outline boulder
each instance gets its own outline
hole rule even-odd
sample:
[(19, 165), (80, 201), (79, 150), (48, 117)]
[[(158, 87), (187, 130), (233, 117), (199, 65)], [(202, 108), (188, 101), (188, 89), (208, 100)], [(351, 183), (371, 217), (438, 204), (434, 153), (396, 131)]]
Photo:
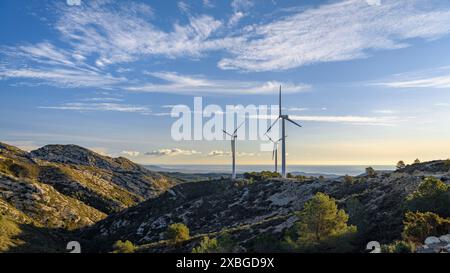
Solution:
[(450, 234), (448, 234), (446, 235), (441, 236), (440, 235), (439, 240), (444, 243), (450, 244)]
[(429, 246), (435, 244), (439, 244), (441, 243), (440, 239), (434, 236), (431, 236), (426, 238), (424, 243)]

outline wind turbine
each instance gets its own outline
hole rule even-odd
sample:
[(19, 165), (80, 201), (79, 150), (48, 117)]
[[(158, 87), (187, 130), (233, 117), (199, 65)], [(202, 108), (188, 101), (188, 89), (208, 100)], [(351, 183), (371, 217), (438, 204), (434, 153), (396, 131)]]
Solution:
[(269, 136), (268, 135), (269, 140), (274, 144), (272, 156), (272, 160), (275, 160), (275, 167), (274, 171), (275, 173), (278, 172), (278, 160), (277, 162), (278, 154), (278, 146), (279, 142), (283, 139), (280, 138), (279, 140), (275, 141)]
[(236, 167), (235, 163), (236, 159), (236, 144), (237, 132), (240, 127), (245, 123), (243, 121), (234, 131), (232, 135), (224, 130), (221, 131), (225, 132), (223, 133), (231, 137), (231, 141), (232, 159), (232, 180), (235, 180), (236, 178)]
[(297, 123), (290, 119), (288, 115), (284, 115), (282, 114), (281, 93), (281, 86), (280, 84), (279, 93), (279, 115), (277, 118), (268, 129), (266, 132), (266, 134), (270, 131), (275, 124), (281, 119), (282, 131), (282, 135), (281, 139), (282, 143), (282, 178), (286, 178), (287, 174), (286, 173), (286, 145), (285, 122), (286, 120), (290, 122), (299, 127), (303, 127), (301, 125)]

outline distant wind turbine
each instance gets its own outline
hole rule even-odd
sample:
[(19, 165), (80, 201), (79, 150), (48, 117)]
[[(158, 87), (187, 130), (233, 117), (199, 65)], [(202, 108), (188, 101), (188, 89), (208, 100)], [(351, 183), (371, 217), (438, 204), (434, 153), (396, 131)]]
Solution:
[(236, 178), (236, 164), (235, 166), (236, 160), (236, 144), (237, 132), (240, 127), (245, 123), (243, 121), (234, 131), (232, 134), (229, 133), (224, 130), (223, 129), (224, 134), (225, 134), (231, 137), (231, 141), (232, 159), (232, 180), (235, 180)]
[(269, 140), (275, 145), (273, 147), (272, 160), (274, 160), (275, 168), (274, 167), (274, 172), (277, 173), (278, 171), (278, 159), (277, 161), (278, 155), (278, 146), (279, 142), (283, 139), (280, 138), (279, 140), (275, 141), (270, 137), (268, 135)]
[(299, 127), (303, 127), (301, 125), (297, 123), (290, 119), (288, 115), (284, 115), (282, 114), (281, 93), (281, 86), (280, 84), (279, 93), (279, 115), (277, 118), (268, 129), (266, 132), (266, 134), (270, 131), (275, 124), (281, 119), (282, 129), (282, 135), (281, 139), (282, 143), (282, 178), (286, 178), (287, 174), (286, 173), (286, 144), (285, 139), (286, 141), (285, 126), (285, 122), (286, 120), (290, 122)]

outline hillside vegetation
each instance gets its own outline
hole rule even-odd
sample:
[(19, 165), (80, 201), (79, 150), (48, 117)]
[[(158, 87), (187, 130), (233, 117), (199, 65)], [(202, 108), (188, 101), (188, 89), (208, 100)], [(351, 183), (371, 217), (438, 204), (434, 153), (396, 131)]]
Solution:
[[(100, 155), (78, 146), (72, 145), (49, 145), (30, 153), (0, 142), (0, 214), (2, 218), (2, 245), (8, 245), (7, 238), (17, 237), (19, 234), (48, 229), (58, 233), (65, 234), (69, 231), (94, 224), (112, 213), (117, 212), (160, 194), (175, 184), (170, 178), (148, 170), (124, 158), (112, 158)], [(20, 240), (11, 239), (9, 244), (17, 246)]]
[(0, 144), (0, 251), (35, 252), (52, 252), (65, 251), (65, 243), (73, 240), (81, 242), (83, 252), (184, 252), (207, 253), (230, 252), (364, 252), (368, 241), (380, 241), (385, 252), (420, 252), (432, 250), (423, 247), (423, 240), (429, 236), (444, 237), (450, 230), (450, 160), (440, 160), (409, 165), (402, 163), (397, 171), (383, 173), (367, 167), (366, 173), (358, 176), (328, 177), (311, 177), (291, 175), (286, 180), (271, 172), (248, 173), (236, 181), (225, 178), (209, 179), (205, 181), (187, 182), (191, 177), (184, 178), (180, 172), (174, 175), (152, 172), (126, 159), (105, 157), (78, 146), (70, 145), (50, 145), (29, 153), (5, 144)]

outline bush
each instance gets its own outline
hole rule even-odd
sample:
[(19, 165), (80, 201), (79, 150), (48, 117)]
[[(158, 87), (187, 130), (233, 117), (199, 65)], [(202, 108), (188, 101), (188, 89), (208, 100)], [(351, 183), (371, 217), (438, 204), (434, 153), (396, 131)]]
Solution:
[(264, 171), (260, 172), (248, 172), (244, 173), (244, 178), (246, 179), (258, 181), (262, 181), (271, 178), (280, 178), (281, 176), (278, 172)]
[(134, 253), (137, 248), (133, 243), (127, 240), (128, 241), (123, 241), (119, 240), (118, 242), (117, 240), (113, 246), (113, 253)]
[(354, 178), (352, 176), (346, 175), (344, 177), (344, 182), (348, 184), (352, 184), (350, 185), (354, 184)]
[(400, 162), (399, 160), (396, 166), (397, 170), (400, 170), (405, 168), (406, 167), (406, 163), (405, 165), (404, 161), (400, 160)]
[(416, 248), (414, 244), (412, 242), (402, 241), (395, 241), (395, 242), (389, 245), (386, 245), (382, 246), (382, 252), (385, 253), (414, 253)]
[(235, 246), (235, 244), (229, 236), (229, 235), (225, 234), (217, 238), (210, 239), (209, 237), (203, 237), (199, 245), (192, 250), (192, 253), (232, 253)]
[(181, 223), (176, 223), (169, 226), (166, 233), (169, 240), (171, 240), (176, 243), (180, 243), (189, 239), (190, 239), (190, 232), (187, 226)]
[(406, 208), (410, 211), (429, 212), (433, 212), (442, 216), (446, 217), (450, 217), (450, 187), (440, 180), (434, 177), (428, 177), (419, 185), (418, 189), (406, 198)]
[(350, 242), (356, 232), (356, 226), (347, 226), (348, 216), (343, 209), (338, 209), (335, 200), (327, 195), (319, 192), (312, 199), (305, 203), (303, 210), (297, 213), (299, 220), (290, 232), (285, 238), (283, 246), (289, 250), (304, 252), (344, 252), (349, 251), (352, 247)]
[(376, 171), (371, 167), (367, 167), (365, 170), (366, 175), (369, 177), (375, 177), (376, 175)]
[(417, 158), (416, 158), (413, 163), (414, 164), (420, 164), (421, 163), (419, 159)]
[(408, 212), (405, 214), (404, 227), (402, 235), (403, 239), (407, 241), (419, 243), (423, 243), (426, 238), (430, 236), (437, 236), (448, 233), (450, 229), (450, 219), (441, 218), (439, 215), (429, 212), (422, 213), (420, 212)]
[(214, 239), (210, 239), (210, 238), (206, 236), (202, 238), (202, 240), (198, 246), (192, 249), (192, 253), (217, 253), (218, 245), (217, 239), (213, 238)]

